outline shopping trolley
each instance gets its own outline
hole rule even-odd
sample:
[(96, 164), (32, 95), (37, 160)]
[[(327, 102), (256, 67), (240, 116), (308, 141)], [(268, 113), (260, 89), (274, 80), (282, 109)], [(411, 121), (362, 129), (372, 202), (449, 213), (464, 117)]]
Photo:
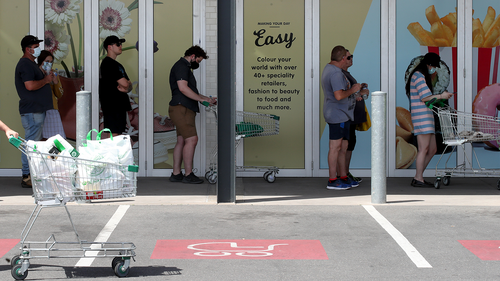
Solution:
[[(111, 264), (115, 274), (119, 277), (126, 277), (130, 270), (130, 258), (134, 259), (136, 246), (130, 242), (89, 242), (80, 239), (66, 204), (68, 202), (91, 202), (95, 200), (129, 197), (135, 196), (137, 188), (136, 174), (138, 167), (134, 165), (122, 165), (113, 163), (82, 159), (75, 157), (37, 151), (37, 147), (21, 138), (15, 138), (11, 137), (8, 141), (28, 157), (34, 200), (36, 204), (21, 234), (21, 241), (20, 254), (14, 256), (11, 260), (11, 273), (15, 280), (23, 280), (27, 277), (31, 259), (40, 258), (93, 258), (114, 257)], [(51, 234), (47, 240), (39, 242), (27, 241), (28, 236), (41, 212), (45, 208), (53, 207), (64, 207), (76, 237), (76, 242), (65, 242), (57, 241), (55, 235)]]
[[(243, 138), (267, 136), (275, 135), (279, 134), (279, 123), (280, 117), (276, 115), (241, 111), (236, 111), (235, 145), (237, 147)], [(279, 168), (275, 166), (236, 166), (236, 171), (264, 171), (263, 177), (267, 182), (272, 183), (274, 182), (279, 171)], [(218, 148), (216, 144), (212, 150), (210, 157), (210, 161), (209, 168), (205, 175), (205, 177), (209, 183), (214, 184), (217, 182), (217, 158)], [(217, 112), (217, 105), (210, 106), (207, 102), (202, 103), (206, 106), (206, 110), (214, 113), (216, 120), (218, 119)]]
[[(438, 115), (442, 133), (443, 141), (446, 147), (440, 157), (436, 166), (436, 179), (433, 186), (437, 189), (440, 188), (440, 184), (441, 180), (446, 187), (450, 184), (450, 178), (455, 174), (479, 176), (490, 177), (498, 177), (500, 172), (498, 169), (488, 169), (482, 168), (473, 146), (472, 143), (476, 142), (495, 141), (500, 140), (500, 118), (478, 114), (458, 111), (448, 106), (441, 105), (442, 107), (435, 106), (435, 102), (440, 102), (433, 100), (426, 105)], [(457, 163), (456, 167), (448, 167), (448, 163), (454, 151), (460, 146), (465, 151), (465, 144), (471, 144), (473, 160), (465, 153), (464, 159), (462, 163)], [(444, 169), (439, 170), (438, 166), (447, 151), (448, 147), (453, 147), (446, 160)], [(500, 178), (497, 182), (497, 188), (500, 189)], [(473, 163), (474, 158), (478, 168), (474, 168)]]

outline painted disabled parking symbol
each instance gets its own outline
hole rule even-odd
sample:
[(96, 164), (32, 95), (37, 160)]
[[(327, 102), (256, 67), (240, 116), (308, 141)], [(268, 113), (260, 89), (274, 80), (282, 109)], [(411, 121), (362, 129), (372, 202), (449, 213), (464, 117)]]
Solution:
[(319, 240), (220, 240), (211, 240), (205, 239), (203, 240), (158, 240), (155, 248), (150, 259), (329, 259)]
[(286, 246), (289, 244), (272, 244), (267, 246), (238, 246), (237, 242), (208, 242), (206, 243), (201, 243), (189, 245), (187, 248), (195, 251), (193, 255), (204, 256), (228, 256), (234, 254), (238, 256), (251, 257), (260, 257), (271, 256), (273, 255), (272, 251), (274, 250), (275, 246)]

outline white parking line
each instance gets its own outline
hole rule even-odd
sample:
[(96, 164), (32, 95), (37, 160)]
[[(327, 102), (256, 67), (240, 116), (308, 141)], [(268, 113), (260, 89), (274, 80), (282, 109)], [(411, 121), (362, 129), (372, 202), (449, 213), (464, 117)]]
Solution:
[(418, 251), (391, 223), (374, 208), (374, 206), (368, 205), (362, 205), (368, 213), (386, 230), (397, 243), (406, 253), (411, 260), (415, 263), (418, 268), (433, 268)]
[[(130, 206), (131, 205), (120, 205), (114, 214), (105, 226), (98, 235), (94, 241), (95, 242), (106, 242), (120, 221), (123, 217)], [(87, 251), (85, 255), (90, 257), (81, 258), (76, 264), (75, 267), (83, 267), (90, 266), (93, 262), (99, 251)], [(92, 244), (91, 247), (92, 249), (96, 249), (100, 248), (101, 244)]]

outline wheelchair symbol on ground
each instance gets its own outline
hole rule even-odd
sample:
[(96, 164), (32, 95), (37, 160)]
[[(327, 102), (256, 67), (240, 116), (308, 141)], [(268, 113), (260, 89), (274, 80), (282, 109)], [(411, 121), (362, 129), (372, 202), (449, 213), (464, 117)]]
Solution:
[(238, 246), (238, 242), (208, 242), (204, 243), (192, 244), (186, 248), (196, 251), (193, 255), (202, 256), (229, 256), (233, 254), (238, 256), (249, 257), (259, 257), (272, 256), (274, 253), (270, 252), (274, 250), (276, 246), (286, 246), (289, 244), (272, 244), (267, 246)]
[(271, 240), (235, 239), (214, 239), (184, 240), (158, 240), (151, 256), (151, 259), (253, 259), (251, 260), (263, 259), (329, 259), (319, 240), (279, 240), (275, 239)]

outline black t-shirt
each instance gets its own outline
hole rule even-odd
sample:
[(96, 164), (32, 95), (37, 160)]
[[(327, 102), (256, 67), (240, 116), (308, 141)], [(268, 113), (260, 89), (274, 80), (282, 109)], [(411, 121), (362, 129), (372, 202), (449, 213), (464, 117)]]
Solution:
[(169, 105), (174, 106), (180, 104), (191, 110), (195, 112), (199, 112), (199, 107), (198, 102), (189, 98), (182, 93), (178, 88), (177, 81), (184, 80), (188, 82), (188, 87), (196, 93), (199, 94), (197, 89), (197, 85), (196, 80), (192, 72), (190, 63), (184, 58), (182, 57), (172, 66), (170, 74), (170, 78), (169, 80), (172, 93), (172, 98)]
[(48, 83), (38, 90), (30, 91), (26, 89), (24, 82), (42, 80), (45, 76), (45, 75), (36, 63), (27, 58), (21, 58), (18, 63), (15, 70), (15, 84), (17, 92), (20, 98), (19, 105), (19, 110), (20, 114), (33, 113), (41, 113), (53, 108), (52, 93), (51, 87)]
[(101, 104), (101, 108), (104, 114), (127, 111), (131, 110), (130, 101), (127, 93), (124, 93), (118, 90), (118, 80), (125, 78), (129, 80), (128, 76), (123, 66), (115, 60), (109, 57), (105, 57), (101, 63), (100, 69), (99, 92), (99, 99)]

